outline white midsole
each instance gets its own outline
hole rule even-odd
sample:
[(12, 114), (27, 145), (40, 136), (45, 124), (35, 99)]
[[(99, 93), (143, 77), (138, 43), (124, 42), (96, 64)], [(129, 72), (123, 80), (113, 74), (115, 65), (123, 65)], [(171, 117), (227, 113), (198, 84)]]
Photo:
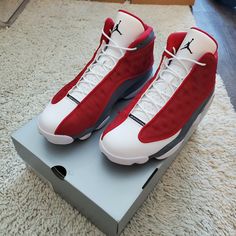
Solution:
[(72, 137), (64, 135), (57, 135), (49, 133), (45, 131), (38, 125), (38, 129), (40, 134), (41, 134), (50, 142), (54, 144), (62, 145), (66, 145), (71, 143), (75, 140)]
[(111, 161), (117, 164), (124, 165), (131, 165), (135, 163), (142, 164), (148, 161), (148, 156), (133, 157), (127, 158), (126, 158), (109, 153), (104, 146), (102, 141), (100, 137), (99, 145), (101, 152), (106, 155), (107, 158)]

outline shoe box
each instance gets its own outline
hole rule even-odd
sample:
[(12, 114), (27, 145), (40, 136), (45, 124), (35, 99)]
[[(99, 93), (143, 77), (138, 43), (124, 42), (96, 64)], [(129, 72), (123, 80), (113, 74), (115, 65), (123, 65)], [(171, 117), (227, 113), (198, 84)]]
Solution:
[[(158, 160), (154, 159), (143, 165), (121, 166), (108, 161), (99, 150), (99, 139), (103, 129), (94, 132), (90, 138), (85, 141), (76, 141), (70, 145), (62, 146), (49, 143), (37, 130), (37, 116), (12, 134), (12, 139), (17, 152), (27, 166), (50, 185), (54, 191), (69, 203), (76, 208), (102, 231), (109, 235), (119, 235), (136, 212), (170, 165), (175, 159), (181, 148), (171, 156), (164, 160)], [(113, 110), (112, 117), (129, 101), (122, 101), (117, 104)], [(192, 133), (195, 127), (192, 128), (187, 135), (186, 142)]]

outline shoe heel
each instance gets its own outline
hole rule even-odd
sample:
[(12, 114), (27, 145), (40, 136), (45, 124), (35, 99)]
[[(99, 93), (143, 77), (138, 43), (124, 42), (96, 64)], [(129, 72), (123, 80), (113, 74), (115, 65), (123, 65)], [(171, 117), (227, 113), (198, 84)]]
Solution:
[(153, 72), (152, 67), (149, 71), (142, 75), (134, 79), (138, 81), (137, 83), (136, 83), (126, 90), (123, 96), (123, 99), (128, 100), (126, 99), (130, 99), (136, 96), (136, 95), (142, 88), (145, 83), (151, 78), (152, 72), (152, 70)]

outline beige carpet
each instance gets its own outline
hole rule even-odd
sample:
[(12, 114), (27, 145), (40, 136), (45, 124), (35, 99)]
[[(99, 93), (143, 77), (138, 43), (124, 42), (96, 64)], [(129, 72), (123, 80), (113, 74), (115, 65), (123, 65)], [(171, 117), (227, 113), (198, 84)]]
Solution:
[[(77, 211), (59, 197), (33, 173), (27, 170), (21, 159), (17, 156), (10, 138), (10, 134), (41, 111), (48, 100), (61, 86), (74, 77), (88, 60), (96, 46), (105, 17), (115, 15), (117, 9), (122, 8), (129, 10), (137, 14), (154, 27), (157, 35), (156, 46), (156, 58), (159, 58), (168, 34), (173, 31), (186, 29), (195, 23), (188, 7), (154, 6), (136, 6), (116, 4), (107, 4), (66, 0), (46, 0), (36, 1), (32, 0), (11, 28), (4, 30), (0, 29), (0, 103), (1, 107), (0, 132), (1, 147), (0, 152), (0, 235), (101, 235), (102, 233)], [(185, 148), (126, 228), (123, 234), (128, 235), (232, 235), (236, 235), (236, 116), (230, 103), (225, 89), (220, 78), (218, 78), (215, 100), (208, 114)]]

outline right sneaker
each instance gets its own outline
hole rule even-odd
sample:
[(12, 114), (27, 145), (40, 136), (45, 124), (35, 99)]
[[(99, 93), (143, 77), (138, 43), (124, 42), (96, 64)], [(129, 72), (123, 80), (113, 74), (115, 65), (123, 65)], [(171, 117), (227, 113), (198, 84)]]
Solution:
[(175, 154), (181, 149), (201, 120), (210, 106), (214, 92), (217, 63), (217, 43), (211, 36), (199, 29), (195, 28), (191, 28), (188, 32), (182, 32), (174, 33), (169, 36), (159, 69), (154, 77), (146, 84), (142, 90), (128, 106), (115, 119), (105, 130), (100, 140), (100, 150), (113, 162), (124, 165), (130, 165), (136, 163), (141, 164), (147, 162), (150, 158), (163, 159)]
[(130, 13), (120, 10), (114, 23), (109, 17), (105, 22), (99, 46), (92, 58), (76, 78), (62, 88), (52, 99), (39, 117), (38, 126), (40, 133), (50, 142), (56, 144), (67, 144), (71, 143), (76, 139), (84, 140), (90, 136), (93, 131), (100, 128), (108, 121), (111, 108), (120, 98), (129, 98), (133, 97), (150, 77), (154, 60), (153, 55), (154, 42), (155, 36), (152, 28), (144, 23), (142, 20)]

